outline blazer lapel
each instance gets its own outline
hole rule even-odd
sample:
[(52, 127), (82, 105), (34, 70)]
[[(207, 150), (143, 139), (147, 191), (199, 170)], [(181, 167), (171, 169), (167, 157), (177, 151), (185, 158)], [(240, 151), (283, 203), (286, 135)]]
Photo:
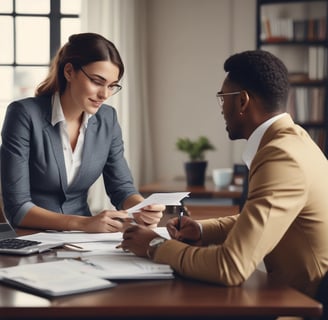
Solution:
[(54, 128), (51, 123), (51, 103), (50, 106), (48, 113), (46, 115), (46, 119), (48, 124), (46, 128), (44, 129), (48, 136), (51, 141), (51, 144), (53, 149), (53, 153), (57, 164), (60, 177), (62, 186), (64, 192), (66, 192), (67, 188), (67, 179), (65, 162), (64, 157), (62, 144), (60, 136), (60, 128), (58, 124), (56, 124)]
[(94, 155), (94, 148), (96, 136), (97, 126), (98, 122), (95, 116), (93, 116), (89, 118), (87, 129), (85, 133), (84, 143), (82, 155), (82, 160), (80, 168), (77, 174), (69, 188), (73, 188), (76, 183), (81, 183), (80, 180), (82, 176), (85, 181), (84, 173), (88, 172), (88, 168), (92, 163), (92, 159)]

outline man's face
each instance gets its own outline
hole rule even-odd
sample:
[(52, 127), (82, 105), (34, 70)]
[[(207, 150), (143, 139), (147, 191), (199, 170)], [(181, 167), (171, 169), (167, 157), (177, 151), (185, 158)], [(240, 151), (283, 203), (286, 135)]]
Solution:
[(226, 129), (231, 140), (243, 139), (243, 119), (240, 113), (240, 104), (241, 102), (239, 90), (236, 85), (233, 86), (226, 78), (223, 84), (220, 92), (218, 93), (223, 95), (222, 96), (218, 95), (220, 100), (221, 98), (222, 108), (221, 112), (225, 120), (226, 125)]

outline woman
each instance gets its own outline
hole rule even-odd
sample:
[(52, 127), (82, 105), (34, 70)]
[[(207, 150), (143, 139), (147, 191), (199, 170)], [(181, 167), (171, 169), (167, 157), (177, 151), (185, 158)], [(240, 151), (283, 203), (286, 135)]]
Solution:
[[(113, 43), (98, 34), (90, 33), (71, 35), (68, 42), (60, 49), (52, 62), (48, 76), (37, 88), (35, 97), (13, 102), (8, 107), (2, 131), (1, 162), (1, 175), (2, 193), (5, 213), (10, 223), (16, 227), (62, 230), (79, 230), (87, 232), (113, 232), (122, 230), (128, 214), (124, 210), (142, 201), (143, 197), (136, 191), (131, 174), (124, 156), (124, 150), (121, 131), (114, 108), (102, 103), (122, 88), (118, 83), (123, 76), (124, 68), (120, 55)], [(102, 173), (106, 191), (114, 206), (121, 211), (103, 211), (92, 217), (87, 201), (88, 190)], [(138, 223), (154, 227), (159, 221), (166, 206), (160, 205), (146, 206), (141, 212), (134, 214), (134, 220)]]

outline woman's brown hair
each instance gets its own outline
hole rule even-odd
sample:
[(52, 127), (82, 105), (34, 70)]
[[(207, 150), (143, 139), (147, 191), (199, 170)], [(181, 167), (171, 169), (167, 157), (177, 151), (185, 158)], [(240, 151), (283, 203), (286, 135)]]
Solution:
[(40, 83), (36, 90), (35, 95), (40, 96), (52, 95), (56, 92), (63, 93), (66, 87), (67, 82), (64, 76), (64, 67), (67, 63), (71, 63), (76, 71), (77, 70), (87, 64), (98, 61), (110, 61), (119, 68), (119, 81), (122, 77), (124, 72), (124, 66), (119, 53), (114, 44), (99, 34), (93, 33), (81, 33), (77, 34), (71, 35), (68, 42), (61, 48), (58, 51), (51, 63), (48, 75), (44, 81)]

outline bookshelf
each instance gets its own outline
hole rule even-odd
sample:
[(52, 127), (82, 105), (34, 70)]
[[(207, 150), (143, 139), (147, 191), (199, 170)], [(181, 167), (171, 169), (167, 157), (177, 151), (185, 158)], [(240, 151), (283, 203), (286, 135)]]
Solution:
[(328, 158), (328, 25), (327, 21), (328, 13), (328, 0), (257, 0), (257, 26), (256, 45), (258, 49), (267, 50), (278, 56), (288, 67), (291, 87), (287, 106), (287, 110), (296, 122), (305, 128)]

